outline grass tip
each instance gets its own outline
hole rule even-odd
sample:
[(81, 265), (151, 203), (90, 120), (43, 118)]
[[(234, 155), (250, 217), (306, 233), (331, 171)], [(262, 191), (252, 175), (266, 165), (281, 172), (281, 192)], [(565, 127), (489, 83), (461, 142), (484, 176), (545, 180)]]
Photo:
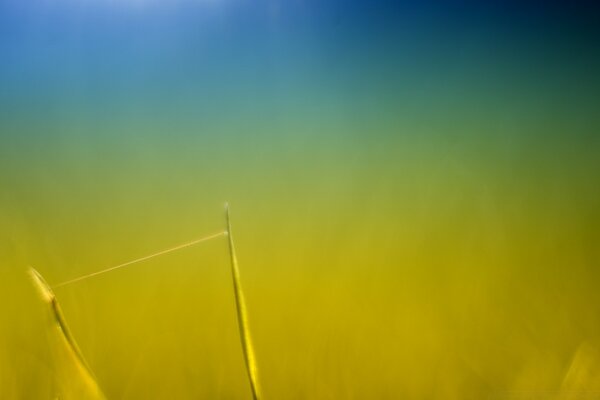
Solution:
[(28, 273), (33, 282), (33, 283), (42, 299), (48, 303), (52, 302), (55, 297), (54, 293), (50, 287), (42, 276), (38, 271), (29, 266)]

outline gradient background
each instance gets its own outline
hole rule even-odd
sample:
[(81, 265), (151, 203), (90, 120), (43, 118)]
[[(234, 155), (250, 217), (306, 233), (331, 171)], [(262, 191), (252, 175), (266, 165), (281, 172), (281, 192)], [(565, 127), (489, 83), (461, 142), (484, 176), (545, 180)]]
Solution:
[[(526, 399), (578, 399), (600, 393), (600, 21), (597, 7), (574, 2), (423, 2), (308, 0), (0, 0), (0, 399), (52, 399), (56, 366), (50, 355), (43, 311), (24, 272), (32, 264), (53, 284), (224, 229), (223, 203), (229, 200), (264, 392), (267, 399)], [(238, 337), (225, 240), (218, 239), (129, 268), (56, 290), (69, 324), (107, 396), (112, 399), (251, 398)]]

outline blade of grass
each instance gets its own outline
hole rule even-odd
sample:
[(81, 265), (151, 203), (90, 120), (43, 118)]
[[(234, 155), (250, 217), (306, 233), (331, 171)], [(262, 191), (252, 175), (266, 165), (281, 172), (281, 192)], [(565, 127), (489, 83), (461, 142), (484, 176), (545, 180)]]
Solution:
[(96, 400), (104, 400), (105, 398), (96, 380), (92, 371), (83, 356), (67, 325), (59, 304), (52, 290), (41, 275), (34, 269), (30, 267), (29, 274), (33, 283), (39, 294), (41, 299), (47, 306), (49, 310), (51, 319), (58, 342), (62, 354), (66, 354), (68, 360), (75, 372), (73, 376), (68, 376), (62, 387), (63, 392), (61, 398), (85, 399)]
[(258, 377), (258, 369), (254, 349), (252, 343), (248, 320), (246, 305), (242, 289), (238, 264), (232, 235), (229, 206), (226, 202), (225, 208), (227, 231), (229, 249), (236, 307), (238, 324), (244, 358), (254, 400), (258, 400), (262, 397)]

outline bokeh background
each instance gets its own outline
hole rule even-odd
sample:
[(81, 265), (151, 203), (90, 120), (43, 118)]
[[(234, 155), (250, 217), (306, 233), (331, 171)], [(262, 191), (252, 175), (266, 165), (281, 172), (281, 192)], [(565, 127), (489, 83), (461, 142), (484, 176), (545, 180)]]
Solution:
[[(1, 0), (0, 5), (0, 399), (54, 399), (56, 367), (50, 354), (45, 313), (24, 272), (33, 265), (53, 284), (224, 229), (223, 203), (229, 200), (264, 392), (267, 399), (576, 399), (600, 394), (600, 49), (597, 6), (575, 2), (424, 2), (329, 0)], [(71, 328), (107, 396), (112, 399), (250, 399), (236, 323), (226, 243), (222, 238), (56, 290)]]

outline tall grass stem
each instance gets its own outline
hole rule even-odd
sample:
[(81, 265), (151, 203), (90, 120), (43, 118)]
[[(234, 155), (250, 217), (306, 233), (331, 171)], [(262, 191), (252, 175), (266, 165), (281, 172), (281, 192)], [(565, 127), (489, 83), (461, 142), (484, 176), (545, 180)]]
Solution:
[(252, 343), (248, 320), (248, 314), (241, 284), (240, 274), (235, 249), (231, 227), (231, 223), (229, 206), (226, 202), (225, 207), (226, 223), (230, 258), (236, 307), (238, 324), (244, 358), (254, 400), (258, 400), (262, 399), (258, 376), (258, 370), (254, 348)]

